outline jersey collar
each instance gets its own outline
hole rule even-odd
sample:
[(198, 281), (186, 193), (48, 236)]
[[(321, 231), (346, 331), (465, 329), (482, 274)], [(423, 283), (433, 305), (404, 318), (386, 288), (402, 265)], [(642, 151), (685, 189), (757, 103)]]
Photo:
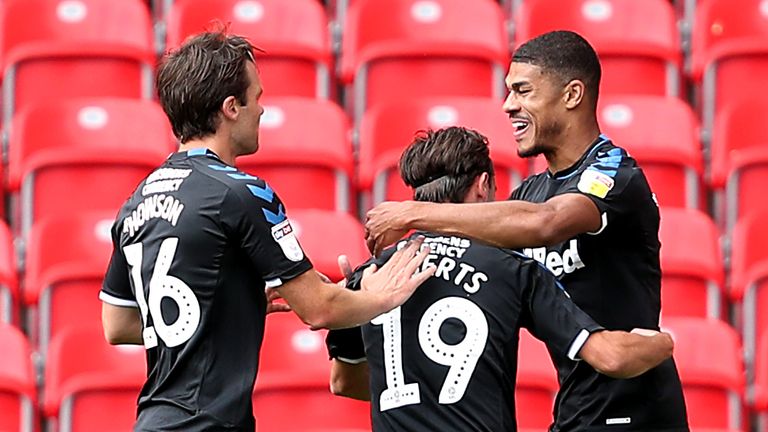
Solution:
[(585, 153), (571, 166), (553, 174), (548, 169), (546, 172), (548, 177), (552, 179), (561, 180), (566, 179), (574, 175), (578, 172), (578, 168), (582, 165), (584, 161), (592, 155), (602, 145), (611, 141), (608, 137), (602, 134), (600, 134)]
[(215, 152), (207, 148), (195, 148), (185, 151), (181, 151), (173, 153), (169, 156), (169, 160), (179, 160), (194, 157), (204, 156), (212, 158), (222, 163), (224, 163)]

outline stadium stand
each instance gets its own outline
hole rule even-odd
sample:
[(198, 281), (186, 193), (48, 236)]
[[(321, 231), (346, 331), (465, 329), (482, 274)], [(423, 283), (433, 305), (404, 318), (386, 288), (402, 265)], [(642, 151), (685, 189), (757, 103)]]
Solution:
[(62, 331), (51, 343), (46, 362), (43, 403), (44, 415), (52, 432), (106, 431), (131, 430), (135, 419), (137, 397), (146, 377), (145, 349), (142, 345), (126, 346), (112, 346), (108, 344), (99, 328), (85, 328), (74, 326)]
[(534, 430), (546, 430), (552, 422), (555, 396), (559, 388), (556, 371), (551, 360), (545, 344), (535, 338), (526, 330), (521, 330), (519, 339), (517, 385), (515, 392), (516, 411), (518, 428)]
[(697, 7), (692, 38), (692, 77), (700, 86), (699, 102), (706, 143), (713, 126), (719, 113), (735, 101), (753, 96), (756, 83), (765, 83), (764, 79), (768, 74), (768, 6), (763, 0), (741, 0), (738, 7), (733, 7), (734, 3), (728, 0), (701, 0)]
[(715, 428), (744, 430), (746, 421), (743, 398), (745, 382), (744, 369), (739, 353), (741, 348), (738, 334), (732, 327), (720, 320), (713, 320), (686, 317), (664, 318), (662, 328), (672, 334), (675, 341), (674, 357), (679, 371), (687, 406), (689, 424), (692, 429), (703, 428)]
[(370, 201), (375, 204), (385, 200), (411, 199), (413, 193), (400, 179), (398, 168), (400, 154), (414, 138), (416, 131), (430, 128), (434, 129), (454, 125), (459, 125), (474, 129), (488, 137), (495, 168), (497, 188), (496, 199), (506, 199), (511, 191), (528, 174), (527, 162), (517, 156), (516, 149), (510, 133), (510, 122), (501, 109), (501, 102), (486, 98), (444, 97), (415, 99), (379, 105), (367, 111), (361, 122), (359, 137), (359, 189), (370, 196)]
[(598, 111), (598, 117), (602, 132), (628, 151), (640, 164), (660, 205), (667, 206), (706, 209), (706, 195), (703, 185), (704, 163), (698, 136), (698, 125), (692, 109), (684, 102), (677, 98), (641, 95), (609, 95), (601, 96)]
[(2, 3), (2, 21), (0, 25), (2, 40), (0, 56), (3, 62), (3, 125), (9, 125), (14, 113), (30, 104), (74, 97), (112, 96), (136, 98), (151, 98), (154, 63), (151, 20), (145, 5), (138, 0), (127, 0), (116, 2), (97, 0), (7, 0)]
[(754, 98), (734, 102), (720, 111), (716, 120), (711, 143), (711, 169), (710, 184), (717, 197), (718, 206), (715, 210), (728, 233), (739, 220), (750, 213), (768, 210), (768, 203), (765, 199), (765, 185), (768, 180), (768, 132), (764, 126), (764, 120), (768, 115), (768, 103)]
[(723, 262), (719, 244), (719, 232), (713, 221), (703, 212), (693, 209), (666, 208), (662, 207), (659, 237), (661, 244), (662, 290), (661, 304), (663, 317), (682, 316), (690, 316), (727, 319), (727, 295), (725, 287)]
[(353, 268), (361, 264), (369, 258), (370, 254), (366, 247), (361, 223), (350, 214), (314, 209), (289, 211), (288, 217), (305, 253), (310, 259), (315, 269), (325, 275), (333, 281), (339, 281), (344, 278), (339, 269), (337, 262), (337, 257), (343, 254), (347, 255)]
[(765, 247), (768, 236), (768, 231), (765, 224), (766, 212), (752, 213), (738, 222), (733, 229), (731, 240), (730, 296), (738, 312), (738, 323), (741, 330), (743, 339), (745, 360), (748, 370), (751, 374), (757, 342), (765, 335), (768, 328), (768, 266), (768, 252)]
[[(257, 153), (238, 158), (237, 164), (240, 169), (265, 179), (278, 194), (288, 209), (313, 208), (350, 212), (355, 211), (354, 162), (349, 130), (349, 122), (343, 111), (332, 102), (293, 97), (277, 98), (266, 98), (262, 103), (265, 110), (260, 123), (260, 147)], [(307, 185), (311, 185), (313, 193), (307, 194)]]
[(488, 0), (474, 0), (470, 9), (463, 0), (360, 0), (350, 5), (346, 18), (342, 43), (340, 79), (348, 88), (348, 106), (352, 106), (353, 118), (356, 124), (368, 108), (380, 103), (430, 96), (470, 96), (502, 98), (503, 92), (503, 80), (508, 64), (508, 45), (502, 12), (498, 4)]
[(13, 237), (8, 226), (4, 221), (0, 221), (0, 323), (19, 324), (19, 295), (18, 276), (16, 270), (16, 256), (13, 241)]
[(753, 390), (752, 407), (757, 414), (757, 430), (761, 432), (768, 429), (768, 334), (762, 336), (760, 341), (755, 364), (755, 370)]
[(248, 37), (255, 45), (265, 51), (256, 53), (260, 74), (264, 87), (270, 96), (301, 96), (328, 99), (331, 95), (331, 81), (332, 70), (328, 23), (323, 6), (316, 0), (179, 0), (173, 3), (167, 25), (167, 47), (172, 48), (178, 46), (187, 36), (206, 30), (214, 19), (228, 25), (231, 32)]
[(24, 303), (31, 313), (29, 327), (38, 351), (44, 354), (51, 339), (63, 329), (74, 324), (88, 325), (96, 328), (100, 328), (101, 304), (98, 298), (104, 273), (110, 258), (112, 248), (110, 228), (115, 216), (113, 212), (98, 213), (75, 213), (54, 218), (48, 218), (34, 225), (29, 236), (24, 283)]
[(8, 180), (9, 192), (16, 194), (17, 207), (11, 219), (14, 232), (25, 237), (34, 222), (43, 217), (68, 214), (73, 211), (106, 210), (115, 212), (141, 180), (167, 157), (173, 146), (169, 124), (158, 106), (154, 102), (122, 99), (75, 99), (31, 106), (21, 112), (15, 117), (10, 138)]
[(0, 323), (0, 346), (2, 346), (2, 355), (0, 355), (0, 430), (7, 431), (33, 432), (37, 429), (35, 425), (37, 417), (37, 396), (30, 347), (24, 335), (18, 328), (4, 323)]
[(647, 0), (640, 2), (632, 0), (525, 0), (515, 16), (515, 44), (519, 45), (526, 40), (549, 31), (562, 29), (576, 31), (589, 40), (599, 54), (603, 72), (600, 90), (602, 94), (622, 93), (681, 96), (680, 69), (682, 56), (673, 8), (666, 0)]
[[(268, 315), (253, 400), (254, 412), (257, 417), (257, 427), (260, 432), (311, 432), (315, 430), (363, 429), (370, 430), (369, 403), (333, 396), (329, 389), (330, 365), (324, 343), (326, 331), (311, 331), (293, 312)], [(298, 416), (297, 409), (302, 410)]]

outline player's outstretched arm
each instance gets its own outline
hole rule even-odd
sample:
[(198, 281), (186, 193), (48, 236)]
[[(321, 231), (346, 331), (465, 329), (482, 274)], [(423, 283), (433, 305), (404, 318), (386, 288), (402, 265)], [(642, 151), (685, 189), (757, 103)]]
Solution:
[(368, 362), (364, 361), (358, 364), (352, 364), (336, 359), (332, 359), (332, 365), (330, 383), (331, 392), (335, 395), (365, 401), (370, 401), (369, 372)]
[(674, 343), (670, 335), (666, 333), (643, 329), (635, 329), (632, 333), (621, 331), (604, 331), (592, 333), (579, 352), (579, 356), (586, 361), (599, 372), (614, 378), (631, 378), (642, 374), (658, 365), (672, 355)]
[(595, 204), (586, 196), (574, 193), (556, 196), (543, 203), (532, 203), (518, 200), (465, 204), (441, 204), (411, 201), (381, 203), (367, 213), (366, 230), (366, 239), (369, 248), (376, 256), (385, 247), (399, 239), (410, 229), (422, 230), (474, 238), (498, 247), (515, 248), (545, 246), (558, 243), (580, 233), (597, 231), (601, 225), (601, 216)]
[(316, 272), (308, 271), (278, 287), (280, 294), (303, 321), (313, 328), (342, 328), (356, 326), (367, 322), (377, 316), (403, 304), (411, 295), (417, 287), (433, 274), (435, 270), (433, 266), (416, 273), (428, 254), (428, 250), (420, 251), (423, 237), (409, 242), (407, 246), (394, 254), (386, 264), (379, 268), (375, 265), (371, 265), (364, 271), (361, 283), (362, 288), (358, 291), (348, 290), (337, 285), (323, 282)]
[(106, 303), (102, 303), (102, 323), (105, 339), (111, 344), (143, 344), (142, 333), (142, 324), (138, 308), (117, 306)]

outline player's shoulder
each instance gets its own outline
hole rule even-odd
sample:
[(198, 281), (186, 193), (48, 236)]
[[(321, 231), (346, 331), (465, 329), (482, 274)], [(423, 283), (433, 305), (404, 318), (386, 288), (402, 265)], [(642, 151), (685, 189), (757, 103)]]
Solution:
[(617, 145), (607, 136), (600, 134), (598, 141), (589, 152), (582, 165), (582, 170), (590, 169), (600, 171), (614, 177), (618, 174), (625, 175), (633, 175), (636, 173), (637, 163), (625, 149)]

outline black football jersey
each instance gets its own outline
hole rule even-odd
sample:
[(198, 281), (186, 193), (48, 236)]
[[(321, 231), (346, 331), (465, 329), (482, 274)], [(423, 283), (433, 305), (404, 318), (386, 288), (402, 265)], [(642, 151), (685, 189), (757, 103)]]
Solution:
[[(540, 203), (558, 195), (569, 193), (583, 194), (592, 200), (601, 214), (602, 226), (597, 232), (580, 234), (555, 246), (523, 249), (524, 254), (542, 263), (560, 279), (575, 303), (607, 329), (629, 331), (636, 327), (658, 329), (660, 311), (659, 212), (657, 204), (643, 172), (625, 150), (615, 146), (605, 135), (601, 136), (573, 167), (554, 174), (547, 171), (527, 178), (510, 198)], [(554, 431), (688, 431), (686, 411), (680, 382), (674, 361), (670, 359), (645, 374), (629, 380), (617, 380), (598, 373), (588, 365), (553, 354), (553, 360), (557, 366), (561, 388), (556, 401)]]
[(140, 395), (138, 405), (140, 424), (150, 430), (254, 430), (251, 400), (264, 328), (266, 308), (265, 286), (275, 287), (313, 268), (299, 245), (280, 199), (265, 182), (224, 163), (211, 150), (195, 149), (173, 154), (141, 183), (120, 210), (112, 229), (114, 249), (100, 296), (103, 301), (114, 305), (138, 307), (142, 316), (144, 344), (147, 350), (148, 377)]
[[(373, 431), (496, 431), (516, 431), (514, 393), (517, 365), (519, 327), (527, 328), (557, 355), (574, 357), (589, 333), (601, 329), (591, 318), (575, 306), (552, 274), (536, 262), (516, 252), (488, 246), (460, 237), (425, 234), (424, 247), (429, 247), (431, 251), (423, 266), (436, 265), (436, 273), (423, 284), (404, 305), (377, 317), (362, 327), (366, 358), (369, 364)], [(363, 264), (349, 280), (350, 288), (359, 288)], [(390, 247), (377, 262), (380, 266), (395, 250)]]

